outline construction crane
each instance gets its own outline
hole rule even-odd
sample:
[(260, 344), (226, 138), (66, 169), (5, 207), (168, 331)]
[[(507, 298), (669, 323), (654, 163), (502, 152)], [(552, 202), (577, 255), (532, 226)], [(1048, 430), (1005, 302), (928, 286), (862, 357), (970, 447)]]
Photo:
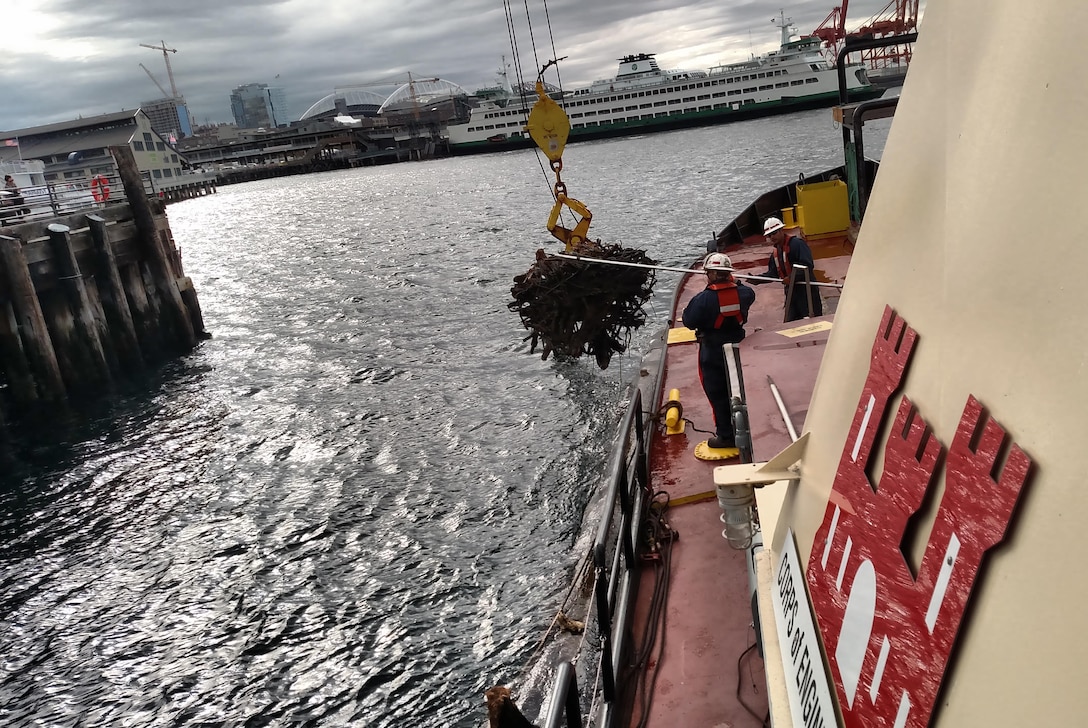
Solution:
[(176, 49), (166, 47), (164, 41), (160, 41), (160, 46), (145, 44), (138, 44), (143, 47), (162, 51), (172, 93), (172, 98), (178, 98), (179, 96), (175, 83), (169, 58), (168, 53), (177, 53)]
[(157, 80), (150, 71), (144, 64), (140, 63), (139, 65), (145, 72), (150, 79), (161, 92), (164, 98), (170, 98), (170, 95)]

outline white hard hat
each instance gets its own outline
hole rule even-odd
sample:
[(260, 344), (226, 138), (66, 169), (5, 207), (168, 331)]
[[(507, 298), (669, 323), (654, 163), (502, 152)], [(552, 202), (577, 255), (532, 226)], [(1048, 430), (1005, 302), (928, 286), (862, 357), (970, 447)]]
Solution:
[(785, 227), (783, 221), (776, 217), (769, 217), (764, 224), (764, 235), (769, 235)]
[(705, 259), (703, 265), (704, 271), (731, 271), (733, 267), (730, 259), (726, 254), (717, 252), (709, 254)]

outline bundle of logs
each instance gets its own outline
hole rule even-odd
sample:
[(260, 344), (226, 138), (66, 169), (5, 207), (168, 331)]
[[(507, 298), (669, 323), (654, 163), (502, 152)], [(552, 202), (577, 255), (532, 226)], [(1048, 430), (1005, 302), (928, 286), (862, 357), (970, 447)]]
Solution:
[(601, 369), (607, 368), (613, 355), (625, 351), (630, 342), (631, 333), (645, 323), (646, 315), (642, 307), (652, 293), (655, 274), (651, 266), (657, 263), (640, 250), (588, 241), (570, 253), (574, 255), (633, 265), (609, 265), (557, 257), (538, 249), (535, 263), (526, 273), (515, 277), (511, 293), (514, 300), (507, 305), (518, 314), (529, 335), (532, 353), (540, 344), (543, 360), (553, 354), (558, 358), (576, 359), (584, 354), (593, 356)]

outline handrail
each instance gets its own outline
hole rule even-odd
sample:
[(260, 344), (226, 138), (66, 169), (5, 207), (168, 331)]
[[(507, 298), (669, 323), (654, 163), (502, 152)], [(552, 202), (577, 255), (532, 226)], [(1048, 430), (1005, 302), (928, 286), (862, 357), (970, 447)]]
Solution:
[[(630, 631), (627, 626), (632, 610), (639, 568), (638, 527), (649, 496), (649, 452), (642, 391), (636, 384), (630, 403), (620, 423), (605, 475), (604, 516), (599, 525), (592, 549), (595, 572), (596, 627), (600, 641), (600, 685), (593, 685), (594, 694), (599, 690), (602, 701), (599, 728), (610, 728), (618, 712), (618, 701), (622, 693), (618, 678), (624, 656), (629, 649)], [(573, 669), (565, 662), (559, 665), (552, 692), (551, 706), (544, 728), (582, 728), (580, 715), (575, 714), (570, 704), (578, 702), (579, 696)]]
[(574, 668), (568, 661), (564, 661), (558, 665), (552, 699), (544, 726), (556, 728), (562, 725), (561, 721), (565, 720), (565, 725), (569, 728), (581, 728), (582, 724), (578, 689), (576, 675)]

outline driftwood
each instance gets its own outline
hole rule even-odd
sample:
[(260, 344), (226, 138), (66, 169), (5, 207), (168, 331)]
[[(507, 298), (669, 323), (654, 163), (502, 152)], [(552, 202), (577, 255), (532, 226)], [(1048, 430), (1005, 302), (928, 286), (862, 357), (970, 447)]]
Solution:
[[(606, 369), (613, 355), (625, 351), (630, 342), (631, 332), (645, 324), (646, 315), (642, 307), (652, 293), (656, 273), (650, 268), (590, 263), (547, 255), (543, 250), (537, 250), (535, 263), (526, 273), (515, 277), (511, 293), (514, 300), (507, 306), (520, 315), (522, 323), (530, 333), (531, 351), (541, 344), (543, 360), (553, 354), (558, 358), (576, 358), (584, 354), (594, 356), (600, 369)], [(580, 256), (648, 266), (656, 264), (642, 250), (625, 249), (618, 245), (603, 245), (598, 241), (584, 244), (572, 252)]]
[(513, 701), (510, 690), (503, 686), (496, 685), (486, 691), (485, 696), (488, 710), (489, 728), (536, 728), (520, 711)]

